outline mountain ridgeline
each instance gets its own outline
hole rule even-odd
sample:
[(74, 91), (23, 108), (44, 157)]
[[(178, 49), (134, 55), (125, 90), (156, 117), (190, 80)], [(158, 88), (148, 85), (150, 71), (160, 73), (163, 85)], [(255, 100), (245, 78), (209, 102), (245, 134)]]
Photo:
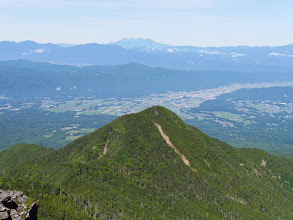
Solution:
[[(119, 118), (90, 134), (76, 140), (65, 147), (51, 152), (42, 146), (18, 145), (0, 153), (0, 163), (7, 165), (0, 167), (0, 188), (21, 190), (29, 196), (40, 200), (39, 217), (45, 219), (181, 219), (293, 219), (293, 166), (291, 160), (283, 159), (266, 154), (263, 150), (251, 149), (238, 149), (216, 139), (210, 137), (194, 127), (187, 125), (174, 113), (160, 106), (155, 106), (139, 113), (126, 115)], [(22, 147), (32, 153), (28, 154), (22, 154)], [(24, 160), (20, 165), (19, 160)]]
[(172, 47), (172, 46), (164, 44), (158, 43), (152, 40), (152, 39), (134, 38), (124, 38), (120, 40), (115, 42), (108, 43), (108, 45), (117, 45), (124, 48), (128, 49), (139, 48), (165, 48)]
[(23, 59), (33, 61), (38, 61), (81, 66), (88, 65), (119, 65), (134, 62), (149, 66), (185, 70), (220, 70), (224, 71), (269, 72), (284, 72), (291, 73), (292, 66), (293, 46), (289, 45), (274, 47), (252, 47), (246, 46), (224, 47), (204, 47), (182, 46), (173, 46), (157, 43), (149, 39), (121, 39), (123, 40), (107, 44), (90, 43), (81, 45), (73, 45), (65, 47), (54, 44), (41, 44), (31, 41), (17, 42), (0, 41), (0, 60), (12, 60)]
[(95, 96), (99, 98), (128, 97), (134, 97), (145, 96), (153, 94), (164, 93), (168, 91), (184, 91), (206, 89), (213, 88), (235, 83), (253, 83), (283, 81), (293, 82), (293, 74), (279, 73), (232, 72), (226, 71), (194, 71), (174, 70), (155, 67), (149, 67), (136, 63), (114, 66), (100, 66), (78, 67), (38, 62), (33, 62), (21, 60), (15, 61), (0, 61), (0, 95), (13, 98), (28, 97), (68, 97)]

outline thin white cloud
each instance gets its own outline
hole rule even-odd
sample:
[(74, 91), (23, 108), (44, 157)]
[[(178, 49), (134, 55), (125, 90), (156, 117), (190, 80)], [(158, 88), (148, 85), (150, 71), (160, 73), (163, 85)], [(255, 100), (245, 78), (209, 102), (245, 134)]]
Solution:
[(43, 53), (44, 51), (44, 49), (36, 49), (35, 52), (38, 53)]
[(293, 57), (293, 55), (288, 54), (284, 54), (275, 52), (272, 52), (267, 55), (269, 56), (278, 56), (289, 57)]
[(242, 56), (246, 56), (248, 54), (238, 53), (232, 52), (231, 54), (233, 58), (242, 57)]
[(219, 51), (211, 51), (199, 50), (200, 54), (201, 53), (212, 55), (221, 55), (221, 52)]
[(272, 53), (268, 54), (268, 56), (281, 56), (282, 54), (274, 52), (270, 52)]
[(172, 53), (176, 53), (181, 51), (176, 48), (171, 49), (169, 48), (168, 48), (167, 51), (167, 52)]

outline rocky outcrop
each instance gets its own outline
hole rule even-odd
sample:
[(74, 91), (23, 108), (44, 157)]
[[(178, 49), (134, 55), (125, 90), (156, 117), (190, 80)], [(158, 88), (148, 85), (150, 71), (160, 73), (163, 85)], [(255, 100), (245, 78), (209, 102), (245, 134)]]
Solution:
[(38, 202), (38, 201), (23, 195), (23, 192), (19, 191), (4, 191), (0, 189), (0, 220), (37, 220)]

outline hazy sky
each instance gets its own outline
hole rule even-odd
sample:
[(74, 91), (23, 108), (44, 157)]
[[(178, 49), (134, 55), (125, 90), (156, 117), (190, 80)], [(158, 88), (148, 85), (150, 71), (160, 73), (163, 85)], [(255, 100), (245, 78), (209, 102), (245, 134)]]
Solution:
[(31, 0), (0, 0), (0, 40), (18, 41), (31, 40), (43, 43), (47, 42), (58, 43), (87, 43), (91, 42), (104, 43), (118, 40), (125, 37), (136, 37), (151, 38), (156, 41), (167, 44), (178, 45), (211, 46), (240, 45), (276, 45), (293, 44), (293, 0), (118, 0)]

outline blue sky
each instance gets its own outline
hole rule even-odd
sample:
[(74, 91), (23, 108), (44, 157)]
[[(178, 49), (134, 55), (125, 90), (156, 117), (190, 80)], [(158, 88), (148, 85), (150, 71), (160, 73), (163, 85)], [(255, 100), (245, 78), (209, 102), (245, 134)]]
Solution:
[(32, 40), (43, 43), (49, 42), (56, 43), (73, 43), (77, 44), (93, 42), (104, 43), (118, 40), (125, 37), (135, 37), (150, 38), (158, 42), (175, 45), (213, 46), (256, 45), (278, 45), (293, 44), (293, 30), (292, 26), (293, 18), (293, 0), (179, 0), (109, 0), (105, 1), (95, 0), (12, 0), (0, 0), (0, 41), (17, 41)]

